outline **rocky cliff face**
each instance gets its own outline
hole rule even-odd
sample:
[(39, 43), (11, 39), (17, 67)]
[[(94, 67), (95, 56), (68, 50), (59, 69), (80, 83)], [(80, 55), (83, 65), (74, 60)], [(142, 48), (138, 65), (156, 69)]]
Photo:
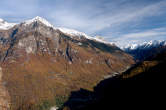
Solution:
[(127, 54), (114, 45), (101, 42), (93, 39), (87, 38), (87, 36), (83, 34), (76, 34), (66, 33), (59, 29), (55, 28), (42, 18), (38, 17), (28, 21), (18, 24), (11, 28), (7, 30), (0, 30), (0, 62), (3, 69), (3, 74), (2, 81), (5, 82), (5, 86), (8, 92), (11, 99), (11, 104), (13, 109), (19, 109), (23, 110), (35, 104), (40, 104), (40, 102), (44, 100), (51, 99), (57, 95), (65, 95), (69, 94), (73, 90), (77, 90), (80, 88), (85, 88), (90, 90), (95, 85), (101, 80), (107, 77), (110, 77), (125, 70), (133, 64), (134, 62), (131, 56)]
[(2, 69), (0, 66), (0, 110), (9, 110), (10, 106), (10, 97), (8, 91), (6, 89), (5, 84), (2, 80), (2, 74), (3, 76)]

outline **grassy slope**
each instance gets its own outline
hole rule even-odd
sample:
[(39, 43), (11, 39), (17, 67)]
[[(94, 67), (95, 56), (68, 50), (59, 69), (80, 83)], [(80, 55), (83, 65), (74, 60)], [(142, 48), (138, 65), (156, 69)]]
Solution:
[[(166, 72), (165, 68), (166, 62), (166, 53), (162, 53), (157, 56), (149, 61), (145, 61), (139, 64), (135, 65), (135, 66), (124, 73), (118, 76), (101, 81), (94, 89), (94, 92), (89, 91), (85, 89), (82, 89), (78, 91), (72, 92), (71, 96), (70, 96), (68, 101), (64, 104), (64, 109), (71, 110), (96, 110), (100, 109), (107, 110), (116, 108), (117, 109), (133, 109), (137, 108), (142, 109), (146, 107), (155, 107), (157, 106), (158, 108), (162, 107), (161, 104), (162, 99), (163, 99), (165, 83), (165, 79), (164, 75)], [(157, 103), (161, 103), (158, 106)]]
[[(85, 88), (88, 90), (93, 90), (93, 88), (99, 81), (103, 79), (104, 76), (109, 75), (111, 71), (119, 71), (118, 67), (125, 68), (126, 66), (126, 59), (119, 61), (122, 63), (119, 63), (117, 58), (113, 56), (108, 53), (105, 53), (99, 50), (98, 49), (99, 53), (97, 54), (89, 48), (84, 49), (77, 46), (71, 44), (72, 48), (79, 51), (78, 55), (82, 61), (76, 61), (71, 64), (62, 56), (55, 57), (48, 55), (31, 55), (25, 58), (21, 58), (12, 60), (10, 60), (2, 65), (3, 69), (3, 81), (6, 82), (6, 88), (7, 88), (11, 98), (11, 104), (12, 110), (18, 110), (16, 109), (24, 110), (28, 110), (32, 107), (43, 104), (43, 101), (47, 100), (48, 102), (54, 100), (56, 96), (60, 97), (63, 96), (67, 97), (70, 93), (70, 92), (75, 90), (79, 90), (79, 88)], [(116, 62), (112, 66), (112, 68), (108, 67), (108, 65), (102, 62), (106, 59), (110, 58), (112, 62)], [(93, 58), (93, 64), (85, 64), (85, 60)], [(129, 55), (128, 60), (132, 61)], [(66, 47), (63, 44), (62, 47)], [(33, 108), (33, 109), (37, 110), (37, 108)]]

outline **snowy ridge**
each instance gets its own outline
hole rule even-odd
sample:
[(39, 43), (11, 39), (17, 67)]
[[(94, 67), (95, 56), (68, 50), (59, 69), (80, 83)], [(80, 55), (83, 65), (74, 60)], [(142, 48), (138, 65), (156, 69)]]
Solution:
[(78, 30), (71, 29), (60, 27), (55, 27), (45, 19), (41, 17), (38, 16), (30, 20), (28, 20), (22, 23), (25, 25), (28, 25), (34, 22), (40, 21), (42, 23), (49, 27), (51, 27), (55, 29), (55, 30), (59, 30), (63, 33), (69, 35), (71, 37), (80, 37), (78, 38), (84, 37), (88, 39), (93, 40), (107, 44), (114, 45), (114, 43), (104, 41), (104, 40), (89, 36), (82, 32), (76, 31)]
[(139, 44), (129, 44), (126, 46), (121, 48), (124, 50), (127, 49), (133, 50), (137, 48), (138, 46), (139, 48)]
[(28, 25), (34, 22), (40, 21), (42, 23), (49, 27), (55, 27), (53, 25), (48, 22), (48, 21), (41, 17), (38, 16), (34, 18), (26, 21), (22, 23), (25, 25)]
[[(56, 30), (59, 30), (63, 33), (68, 35), (73, 38), (74, 37), (82, 38), (83, 37), (87, 39), (93, 40), (99, 42), (112, 45), (116, 45), (114, 43), (105, 41), (102, 39), (101, 39), (94, 37), (89, 36), (82, 32), (77, 31), (77, 30), (65, 28), (59, 27), (55, 27), (45, 19), (41, 17), (38, 16), (32, 19), (28, 20), (27, 20), (21, 23), (22, 24), (26, 26), (27, 25), (29, 25), (35, 22), (40, 22), (47, 26), (52, 28)], [(15, 25), (17, 24), (15, 23), (8, 23), (5, 21), (1, 19), (0, 20), (0, 29), (4, 29), (6, 30), (11, 28)]]
[(145, 42), (141, 44), (129, 44), (125, 47), (121, 48), (124, 50), (135, 50), (139, 48), (145, 49), (148, 48), (159, 46), (166, 46), (166, 40), (155, 40), (153, 41)]
[(91, 39), (102, 43), (113, 45), (117, 45), (113, 42), (108, 42), (102, 39), (96, 38), (98, 37), (94, 37)]
[(69, 35), (74, 36), (82, 37), (83, 36), (89, 39), (93, 38), (89, 36), (84, 33), (77, 31), (73, 29), (63, 28), (59, 27), (61, 28), (56, 27), (58, 28), (54, 28), (57, 29), (64, 33)]
[(15, 23), (9, 23), (2, 19), (0, 19), (0, 30), (7, 30), (15, 26), (17, 24)]
[(114, 43), (105, 41), (102, 39), (101, 39), (94, 37), (89, 36), (86, 34), (82, 32), (77, 31), (73, 29), (63, 28), (54, 28), (60, 30), (62, 32), (71, 36), (81, 37), (79, 38), (84, 37), (85, 37), (85, 38), (99, 42), (101, 42), (107, 44), (114, 45)]

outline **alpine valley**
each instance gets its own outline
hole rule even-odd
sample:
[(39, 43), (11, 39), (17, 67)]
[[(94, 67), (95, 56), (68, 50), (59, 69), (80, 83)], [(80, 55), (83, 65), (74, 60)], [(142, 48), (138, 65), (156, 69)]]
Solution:
[[(113, 43), (105, 41), (101, 39), (89, 36), (82, 32), (71, 29), (60, 27), (55, 27), (43, 18), (37, 16), (35, 18), (18, 23), (10, 23), (0, 18), (0, 110), (95, 110), (99, 109), (102, 110), (111, 109), (114, 107), (118, 108), (124, 105), (123, 109), (131, 109), (130, 105), (137, 107), (139, 102), (139, 107), (144, 107), (144, 104), (149, 106), (155, 105), (156, 101), (151, 98), (159, 98), (162, 93), (164, 85), (164, 78), (166, 59), (166, 41), (158, 41), (156, 40), (139, 44), (130, 44), (125, 47), (118, 47)], [(151, 105), (147, 105), (147, 101), (151, 103)], [(161, 93), (154, 92), (154, 90), (157, 90)], [(153, 97), (149, 94), (149, 93), (153, 93)]]
[(56, 28), (43, 18), (39, 17), (34, 18), (20, 23), (9, 23), (1, 19), (0, 20), (0, 110), (47, 110), (53, 107), (52, 109), (60, 108), (70, 95), (71, 91), (79, 90), (82, 88), (92, 91), (94, 86), (96, 86), (100, 81), (117, 75), (125, 71), (132, 66), (135, 62), (133, 57), (119, 48), (115, 44), (106, 42), (96, 38), (91, 37), (81, 32), (75, 30), (63, 28)]

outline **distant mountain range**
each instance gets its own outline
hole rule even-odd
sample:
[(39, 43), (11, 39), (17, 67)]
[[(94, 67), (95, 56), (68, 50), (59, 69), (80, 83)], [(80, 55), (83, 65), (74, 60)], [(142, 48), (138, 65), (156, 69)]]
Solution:
[(144, 48), (144, 49), (156, 47), (161, 46), (166, 46), (166, 41), (164, 40), (155, 40), (153, 41), (145, 42), (141, 44), (130, 44), (125, 47), (121, 48), (124, 50), (134, 50), (140, 48)]
[(136, 60), (142, 61), (145, 60), (150, 57), (154, 57), (158, 54), (166, 50), (166, 41), (162, 40), (164, 41), (160, 41), (154, 40), (155, 41), (145, 42), (142, 44), (136, 44), (128, 45), (127, 47), (123, 48), (123, 50), (133, 56), (135, 59)]

